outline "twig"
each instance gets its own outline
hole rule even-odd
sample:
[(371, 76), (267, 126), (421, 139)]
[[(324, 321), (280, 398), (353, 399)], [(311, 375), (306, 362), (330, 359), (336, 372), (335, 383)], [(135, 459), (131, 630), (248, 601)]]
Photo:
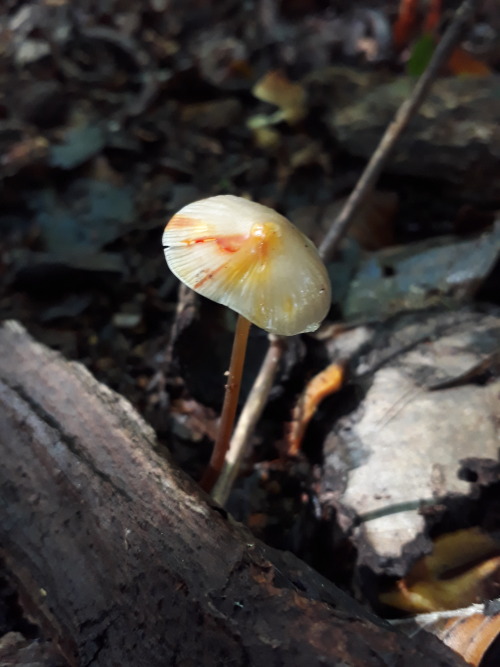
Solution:
[[(439, 43), (425, 72), (418, 81), (409, 98), (401, 105), (355, 187), (336, 220), (325, 237), (319, 249), (320, 254), (324, 262), (330, 260), (338, 247), (340, 241), (346, 232), (354, 216), (370, 192), (386, 163), (395, 144), (413, 116), (418, 110), (436, 77), (460, 37), (465, 26), (472, 17), (479, 0), (464, 0), (455, 13), (454, 17)], [(223, 506), (226, 501), (233, 483), (236, 477), (251, 434), (263, 410), (273, 383), (283, 348), (283, 339), (275, 338), (265, 359), (236, 426), (221, 475), (212, 492), (212, 497)]]
[[(418, 626), (424, 630), (426, 626), (441, 620), (453, 619), (459, 617), (466, 617), (477, 614), (488, 615), (487, 608), (488, 603), (473, 603), (467, 607), (462, 608), (424, 613), (411, 617), (395, 619), (389, 619), (388, 622), (394, 626), (401, 626), (403, 630), (410, 626)], [(498, 604), (500, 601), (498, 598), (488, 604)]]
[(329, 230), (322, 243), (319, 250), (321, 256), (326, 262), (332, 258), (358, 210), (368, 195), (386, 164), (398, 139), (420, 107), (429, 90), (459, 39), (466, 24), (470, 21), (478, 4), (478, 0), (464, 0), (458, 9), (437, 47), (427, 68), (416, 84), (410, 96), (403, 103), (398, 110), (393, 120), (388, 127), (359, 180), (334, 223)]
[(231, 489), (240, 467), (245, 452), (247, 443), (264, 408), (276, 374), (279, 362), (282, 356), (285, 345), (284, 337), (269, 335), (270, 344), (262, 365), (245, 404), (232, 437), (221, 474), (215, 485), (211, 495), (222, 506), (226, 503)]

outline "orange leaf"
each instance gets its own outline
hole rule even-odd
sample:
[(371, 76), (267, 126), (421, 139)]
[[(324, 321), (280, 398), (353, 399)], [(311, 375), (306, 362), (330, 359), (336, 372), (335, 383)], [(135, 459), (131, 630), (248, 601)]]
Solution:
[(305, 431), (319, 404), (328, 395), (337, 391), (341, 388), (344, 377), (344, 369), (340, 364), (334, 363), (329, 366), (310, 380), (298, 401), (293, 413), (293, 419), (286, 437), (287, 443), (287, 454), (290, 456), (296, 456), (300, 450), (301, 444)]
[(428, 33), (432, 33), (437, 32), (438, 27), (441, 19), (441, 0), (430, 0), (429, 6), (425, 20), (424, 25), (424, 32)]
[(418, 11), (419, 0), (401, 0), (400, 2), (398, 16), (393, 28), (393, 37), (394, 45), (397, 51), (401, 51), (410, 41), (415, 31), (418, 18)]
[(475, 614), (467, 617), (458, 617), (448, 620), (444, 628), (437, 633), (441, 640), (456, 652), (463, 656), (466, 662), (476, 667), (479, 667), (480, 663), (486, 652), (492, 643), (500, 633), (500, 615), (491, 616), (487, 616), (480, 614)]
[[(436, 636), (450, 648), (463, 657), (466, 662), (474, 667), (479, 667), (493, 643), (500, 634), (500, 614), (488, 615), (482, 612), (479, 604), (474, 606), (460, 609), (455, 612), (441, 612), (419, 615), (411, 619), (406, 619), (401, 622), (397, 622), (398, 627), (407, 635), (414, 637), (417, 629), (421, 629)], [(492, 657), (488, 653), (488, 660)], [(490, 660), (489, 664), (494, 664)]]
[(451, 74), (458, 75), (488, 76), (492, 74), (492, 71), (487, 64), (479, 60), (460, 47), (457, 47), (452, 53), (447, 63), (447, 67)]

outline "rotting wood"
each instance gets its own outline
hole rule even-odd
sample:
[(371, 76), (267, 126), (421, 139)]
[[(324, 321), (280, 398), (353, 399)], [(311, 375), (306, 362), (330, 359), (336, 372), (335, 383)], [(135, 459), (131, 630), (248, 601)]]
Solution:
[(56, 637), (72, 665), (152, 667), (170, 665), (323, 665), (347, 664), (353, 667), (396, 665), (444, 667), (466, 664), (431, 637), (415, 642), (396, 633), (293, 556), (268, 549), (214, 506), (185, 475), (155, 453), (155, 436), (127, 401), (95, 381), (81, 365), (65, 361), (61, 356), (34, 342), (17, 323), (6, 323), (0, 330), (0, 502), (3, 510), (0, 525), (1, 552), (24, 598), (43, 625), (47, 636)]

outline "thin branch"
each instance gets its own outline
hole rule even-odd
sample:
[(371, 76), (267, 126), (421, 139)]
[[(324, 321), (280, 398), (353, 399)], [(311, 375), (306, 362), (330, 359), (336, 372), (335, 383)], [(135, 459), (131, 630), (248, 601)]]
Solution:
[(372, 189), (386, 164), (396, 143), (410, 121), (417, 112), (446, 61), (460, 38), (467, 23), (471, 20), (478, 5), (478, 0), (464, 0), (458, 9), (438, 45), (427, 68), (416, 84), (410, 96), (403, 103), (398, 110), (393, 120), (388, 127), (359, 180), (334, 223), (329, 230), (322, 243), (319, 250), (321, 257), (326, 261), (331, 260), (360, 207)]

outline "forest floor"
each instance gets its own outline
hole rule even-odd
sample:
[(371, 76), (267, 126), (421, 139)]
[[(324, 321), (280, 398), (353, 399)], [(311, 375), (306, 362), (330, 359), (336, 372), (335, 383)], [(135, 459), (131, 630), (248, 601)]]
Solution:
[[(20, 320), (37, 340), (82, 363), (101, 381), (127, 398), (154, 428), (160, 442), (182, 468), (197, 479), (208, 459), (221, 405), (234, 321), (223, 308), (183, 293), (165, 262), (160, 236), (168, 219), (185, 204), (213, 194), (234, 194), (251, 198), (284, 213), (319, 245), (399, 105), (408, 94), (432, 47), (459, 2), (443, 2), (438, 16), (430, 17), (421, 7), (410, 24), (395, 31), (400, 3), (389, 0), (327, 3), (311, 0), (201, 3), (194, 0), (100, 0), (45, 2), (6, 0), (0, 11), (0, 318)], [(500, 279), (500, 162), (500, 9), (495, 1), (485, 1), (453, 61), (449, 62), (356, 219), (338, 255), (328, 264), (334, 299), (326, 325), (315, 335), (290, 339), (245, 464), (229, 502), (231, 511), (269, 544), (294, 551), (347, 590), (363, 590), (364, 599), (380, 610), (380, 591), (403, 575), (439, 534), (480, 528), (491, 534), (499, 529), (494, 489), (498, 489)], [(321, 404), (293, 458), (287, 458), (298, 399), (311, 379), (331, 364), (346, 371), (342, 386)], [(241, 404), (245, 400), (268, 345), (266, 333), (252, 330)], [(494, 576), (487, 581), (453, 600), (458, 605), (499, 596)], [(370, 526), (389, 505), (395, 534)], [(424, 611), (410, 601), (394, 597), (385, 601), (399, 609)], [(403, 506), (412, 513), (410, 533), (394, 517)], [(479, 560), (492, 556), (489, 542)]]

